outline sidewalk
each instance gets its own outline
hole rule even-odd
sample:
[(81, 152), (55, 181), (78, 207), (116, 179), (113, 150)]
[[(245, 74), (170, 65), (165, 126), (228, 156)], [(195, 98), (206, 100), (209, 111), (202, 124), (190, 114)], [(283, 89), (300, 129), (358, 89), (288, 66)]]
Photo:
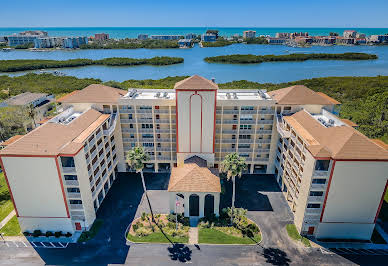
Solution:
[(16, 214), (15, 210), (12, 210), (0, 223), (0, 229), (7, 224), (10, 219), (12, 219), (12, 217), (16, 215)]

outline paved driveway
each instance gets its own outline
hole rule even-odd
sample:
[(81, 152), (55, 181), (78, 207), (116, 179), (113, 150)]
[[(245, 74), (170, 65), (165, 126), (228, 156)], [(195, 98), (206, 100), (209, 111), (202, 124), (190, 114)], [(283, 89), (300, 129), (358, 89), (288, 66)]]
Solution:
[[(139, 265), (174, 265), (188, 262), (194, 265), (290, 265), (329, 265), (346, 265), (355, 263), (364, 264), (383, 264), (387, 261), (385, 256), (368, 256), (325, 254), (313, 249), (300, 249), (288, 240), (286, 233), (280, 232), (287, 222), (292, 220), (288, 207), (271, 176), (247, 176), (237, 182), (236, 206), (247, 208), (249, 217), (257, 222), (263, 232), (264, 239), (263, 243), (264, 247), (256, 246), (214, 246), (210, 245), (190, 246), (183, 245), (177, 246), (153, 244), (140, 244), (126, 245), (124, 234), (128, 224), (145, 208), (148, 213), (146, 202), (141, 203), (143, 193), (139, 175), (133, 174), (122, 174), (112, 187), (97, 214), (98, 218), (104, 219), (104, 225), (95, 238), (84, 245), (80, 244), (70, 244), (66, 249), (50, 249), (27, 247), (8, 247), (0, 242), (0, 264), (15, 265), (109, 265), (116, 264)], [(168, 200), (164, 199), (168, 182), (168, 174), (146, 174), (146, 183), (150, 193), (151, 202), (156, 212), (166, 212), (168, 205)], [(229, 193), (222, 196), (222, 205), (228, 204), (231, 200)], [(227, 190), (231, 189), (229, 183)]]

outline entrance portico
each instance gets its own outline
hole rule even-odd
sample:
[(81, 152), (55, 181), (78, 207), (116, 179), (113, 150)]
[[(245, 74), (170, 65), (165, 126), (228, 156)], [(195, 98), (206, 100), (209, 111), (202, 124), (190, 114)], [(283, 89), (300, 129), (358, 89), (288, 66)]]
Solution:
[(206, 167), (206, 161), (198, 157), (195, 156), (185, 161), (183, 165), (172, 169), (168, 190), (170, 197), (169, 201), (170, 209), (170, 213), (183, 213), (185, 217), (203, 217), (207, 214), (213, 213), (218, 216), (219, 214), (219, 204), (221, 187), (217, 169), (210, 169)]

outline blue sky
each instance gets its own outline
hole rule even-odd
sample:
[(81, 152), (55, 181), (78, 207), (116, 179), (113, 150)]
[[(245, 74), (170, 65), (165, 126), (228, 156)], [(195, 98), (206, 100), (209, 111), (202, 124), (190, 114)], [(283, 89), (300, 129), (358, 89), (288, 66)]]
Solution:
[(172, 0), (75, 0), (58, 1), (54, 0), (12, 0), (10, 1), (1, 1), (0, 10), (0, 27), (112, 27), (116, 26), (129, 27), (180, 27), (201, 26), (206, 27), (210, 26), (225, 27), (388, 27), (387, 13), (388, 9), (388, 0), (255, 0), (185, 0), (176, 1)]

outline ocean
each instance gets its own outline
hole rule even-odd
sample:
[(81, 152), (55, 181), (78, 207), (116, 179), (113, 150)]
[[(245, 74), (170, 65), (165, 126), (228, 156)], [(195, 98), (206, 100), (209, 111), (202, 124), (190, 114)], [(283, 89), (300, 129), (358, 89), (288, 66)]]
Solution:
[(338, 32), (341, 36), (344, 30), (351, 29), (367, 35), (382, 34), (388, 34), (388, 28), (271, 28), (249, 27), (187, 27), (48, 27), (32, 28), (25, 27), (21, 28), (0, 28), (0, 36), (5, 36), (28, 30), (43, 30), (48, 32), (49, 36), (91, 36), (97, 33), (108, 33), (111, 38), (136, 38), (140, 34), (144, 34), (155, 35), (160, 34), (183, 35), (189, 33), (202, 34), (208, 29), (218, 29), (221, 36), (230, 36), (236, 34), (242, 35), (243, 30), (255, 30), (257, 35), (267, 35), (274, 36), (278, 32), (308, 32), (312, 35), (327, 35), (331, 32)]

